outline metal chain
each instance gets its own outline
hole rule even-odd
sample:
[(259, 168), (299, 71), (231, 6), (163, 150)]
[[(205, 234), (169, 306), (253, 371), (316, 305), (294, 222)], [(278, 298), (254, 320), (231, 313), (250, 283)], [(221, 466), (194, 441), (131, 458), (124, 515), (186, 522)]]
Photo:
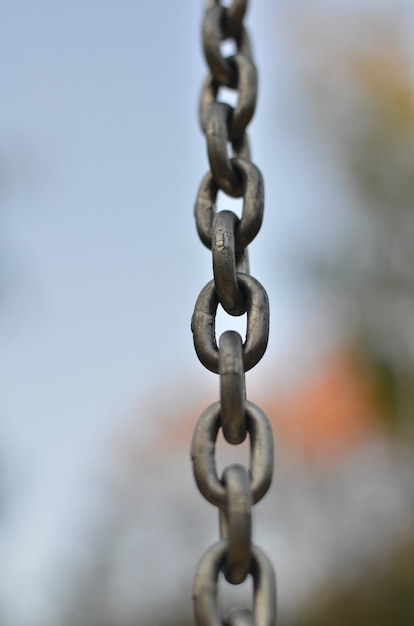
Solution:
[[(271, 426), (266, 416), (257, 406), (246, 400), (245, 372), (255, 366), (266, 350), (269, 330), (269, 305), (265, 289), (249, 272), (247, 247), (257, 234), (262, 224), (264, 203), (264, 187), (261, 173), (251, 161), (246, 129), (254, 113), (257, 99), (257, 71), (253, 61), (249, 36), (243, 22), (247, 7), (247, 0), (233, 0), (230, 6), (223, 6), (219, 0), (206, 1), (202, 29), (202, 40), (205, 58), (210, 71), (202, 87), (199, 112), (201, 126), (206, 138), (210, 169), (201, 182), (195, 204), (195, 218), (200, 239), (212, 252), (214, 278), (202, 289), (196, 302), (191, 325), (196, 353), (204, 367), (220, 375), (220, 400), (207, 408), (197, 422), (191, 448), (194, 476), (200, 491), (208, 501), (219, 508), (220, 541), (209, 548), (200, 561), (195, 578), (193, 593), (196, 626), (274, 626), (276, 619), (276, 597), (274, 572), (268, 559), (262, 551), (252, 543), (252, 506), (265, 495), (271, 483), (273, 468), (273, 442)], [(217, 602), (217, 585), (220, 571), (230, 584), (241, 584), (250, 573), (253, 579), (253, 610), (236, 609), (223, 619)], [(220, 427), (227, 442), (234, 445), (242, 443), (248, 434), (250, 441), (250, 469), (237, 464), (226, 467), (220, 479), (217, 473), (215, 458), (215, 444)], [(247, 313), (247, 329), (244, 344), (239, 333), (229, 330), (222, 334), (217, 345), (215, 327), (218, 304), (230, 315), (237, 316)], [(219, 190), (233, 197), (243, 197), (242, 218), (230, 211), (216, 212), (216, 201)], [(218, 99), (221, 86), (237, 91), (237, 102), (234, 108)], [(226, 40), (234, 41), (236, 54), (223, 57), (221, 43)]]

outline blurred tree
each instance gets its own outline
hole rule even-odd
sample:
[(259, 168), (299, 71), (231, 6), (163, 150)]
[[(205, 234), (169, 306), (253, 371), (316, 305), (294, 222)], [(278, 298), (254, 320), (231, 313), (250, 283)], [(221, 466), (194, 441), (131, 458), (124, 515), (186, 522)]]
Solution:
[(346, 586), (340, 588), (324, 589), (307, 612), (306, 619), (295, 622), (295, 626), (322, 626), (348, 624), (358, 625), (393, 626), (408, 626), (414, 623), (414, 603), (413, 592), (414, 570), (414, 544), (410, 544), (396, 552), (393, 558), (377, 565), (363, 581), (358, 579)]
[(406, 434), (414, 432), (412, 415), (414, 410), (414, 245), (414, 81), (410, 26), (406, 15), (398, 3), (388, 10), (373, 8), (364, 12), (323, 8), (319, 13), (313, 4), (311, 15), (308, 7), (295, 13), (293, 33), (299, 72), (306, 104), (306, 120), (319, 146), (327, 150), (330, 169), (324, 173), (328, 178), (336, 168), (336, 188), (331, 201), (342, 209), (341, 224), (336, 232), (330, 233), (335, 245), (313, 257), (311, 261), (319, 283), (327, 286), (346, 314), (347, 328), (366, 375), (371, 379), (376, 395), (380, 414)]

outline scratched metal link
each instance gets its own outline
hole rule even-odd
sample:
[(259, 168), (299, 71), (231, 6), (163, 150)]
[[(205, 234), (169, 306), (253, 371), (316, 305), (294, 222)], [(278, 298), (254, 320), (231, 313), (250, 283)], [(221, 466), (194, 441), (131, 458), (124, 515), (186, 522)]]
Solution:
[[(243, 178), (234, 166), (234, 164), (229, 157), (227, 148), (229, 141), (229, 127), (231, 116), (231, 107), (225, 103), (216, 102), (209, 106), (209, 114), (205, 132), (207, 143), (207, 151), (210, 165), (213, 177), (219, 187), (230, 196), (239, 197), (243, 196)], [(233, 156), (235, 156), (235, 150), (233, 144)]]
[(220, 509), (220, 535), (222, 539), (227, 539), (228, 544), (224, 572), (227, 581), (233, 584), (238, 584), (244, 581), (250, 570), (251, 558), (251, 518), (252, 498), (250, 480), (246, 467), (234, 464), (226, 467), (223, 473), (222, 481), (226, 488), (227, 496), (227, 502), (225, 507)]
[[(215, 459), (215, 446), (218, 432), (221, 425), (221, 402), (215, 402), (204, 410), (196, 425), (191, 446), (191, 455), (195, 480), (200, 491), (207, 500), (218, 507), (225, 508), (227, 504), (227, 493), (226, 488), (218, 476)], [(250, 471), (252, 498), (254, 505), (265, 496), (270, 486), (273, 472), (273, 444), (272, 431), (269, 420), (259, 407), (249, 401), (245, 401), (244, 407), (246, 419), (246, 428), (250, 435)]]
[(246, 436), (246, 418), (244, 408), (244, 403), (246, 399), (245, 376), (243, 365), (242, 342), (240, 334), (234, 331), (226, 331), (221, 336), (219, 342), (219, 369), (220, 381), (221, 425), (224, 437), (228, 442), (235, 445), (243, 442)]
[[(195, 304), (191, 325), (196, 353), (204, 367), (220, 375), (220, 400), (207, 407), (197, 421), (191, 445), (191, 456), (196, 484), (206, 500), (218, 508), (219, 516), (220, 541), (207, 550), (198, 565), (193, 588), (194, 611), (196, 626), (276, 626), (276, 597), (275, 576), (269, 560), (259, 548), (252, 544), (252, 508), (269, 490), (273, 472), (273, 437), (270, 422), (260, 408), (246, 399), (245, 373), (258, 363), (266, 350), (269, 333), (269, 307), (267, 294), (260, 282), (250, 274), (248, 247), (261, 229), (264, 209), (264, 184), (260, 170), (252, 163), (247, 128), (254, 114), (257, 100), (257, 71), (254, 63), (250, 38), (244, 24), (248, 0), (233, 0), (225, 6), (218, 0), (206, 0), (202, 26), (202, 45), (209, 72), (203, 83), (199, 104), (199, 122), (205, 137), (210, 170), (203, 178), (196, 197), (194, 212), (198, 234), (202, 242), (211, 251), (213, 279), (201, 291)], [(218, 595), (218, 579), (221, 574), (232, 584), (240, 584), (250, 575), (253, 581), (253, 604), (250, 608), (235, 607), (223, 618)], [(250, 445), (249, 467), (237, 464), (226, 466), (220, 479), (216, 462), (216, 440), (221, 429), (227, 444), (240, 445), (247, 437)], [(219, 304), (230, 317), (246, 314), (246, 332), (244, 342), (238, 331), (226, 330), (217, 341), (216, 334), (216, 318)], [(219, 192), (234, 198), (242, 198), (242, 208), (240, 216), (230, 210), (217, 210)], [(226, 102), (224, 87), (235, 91), (235, 107)], [(223, 42), (232, 42), (232, 54), (224, 55)]]
[[(244, 296), (247, 315), (246, 340), (243, 344), (243, 359), (244, 371), (246, 372), (256, 365), (262, 357), (267, 347), (269, 332), (269, 305), (266, 291), (260, 283), (250, 276), (238, 272), (237, 279)], [(217, 310), (219, 302), (214, 280), (212, 280), (201, 291), (196, 302), (191, 324), (195, 349), (199, 359), (206, 368), (215, 373), (219, 373), (219, 356), (215, 333), (215, 323)]]
[[(256, 236), (262, 225), (264, 209), (264, 185), (262, 176), (257, 167), (244, 158), (231, 159), (233, 167), (238, 169), (244, 180), (242, 214), (240, 220), (235, 229), (235, 241), (236, 255), (240, 255)], [(202, 180), (197, 194), (194, 211), (197, 229), (200, 238), (204, 245), (211, 250), (212, 244), (212, 227), (214, 216), (216, 212), (216, 201), (219, 187), (210, 170)]]
[(215, 215), (213, 222), (213, 234), (212, 249), (213, 271), (216, 293), (221, 304), (226, 312), (232, 315), (241, 315), (246, 312), (246, 302), (237, 279), (237, 264), (235, 250), (235, 229), (237, 221), (237, 217), (232, 211), (221, 211)]
[[(238, 78), (237, 91), (238, 99), (235, 107), (230, 107), (231, 111), (231, 118), (229, 128), (229, 137), (231, 141), (241, 137), (254, 114), (257, 100), (257, 71), (255, 65), (240, 54), (237, 54), (232, 57), (228, 57), (228, 62), (233, 67)], [(220, 83), (215, 80), (213, 75), (209, 74), (205, 80), (201, 92), (199, 110), (201, 127), (205, 133), (210, 107), (213, 103), (220, 102), (217, 100), (220, 87)]]
[[(250, 121), (254, 114), (257, 100), (257, 71), (255, 66), (252, 62), (247, 60), (241, 54), (237, 54), (229, 59), (230, 65), (234, 67), (238, 77), (237, 102), (235, 107), (230, 107), (231, 113), (231, 117), (229, 131), (229, 136), (230, 140), (240, 139)], [(209, 74), (205, 80), (201, 91), (199, 108), (200, 122), (203, 131), (205, 132), (210, 108), (213, 103), (219, 102), (218, 97), (220, 87), (220, 83), (215, 80), (213, 75)]]
[[(193, 589), (193, 597), (196, 622), (197, 626), (223, 626), (217, 601), (217, 583), (219, 574), (225, 566), (227, 547), (226, 541), (220, 541), (209, 548), (200, 561), (196, 574)], [(251, 549), (252, 555), (250, 571), (254, 583), (253, 604), (253, 626), (275, 626), (276, 600), (275, 580), (272, 567), (266, 555), (256, 546), (252, 544)], [(230, 612), (228, 624), (240, 624), (240, 620), (234, 622)]]
[[(210, 70), (214, 77), (221, 85), (235, 88), (237, 84), (237, 75), (235, 69), (225, 56), (224, 58), (221, 51), (221, 42), (225, 39), (227, 34), (223, 27), (226, 22), (229, 22), (227, 10), (225, 7), (218, 5), (209, 8), (205, 11), (202, 28), (202, 40), (205, 57)], [(252, 53), (249, 35), (241, 23), (240, 26), (236, 31), (232, 37), (236, 44), (237, 52), (242, 55), (247, 59), (252, 60)]]

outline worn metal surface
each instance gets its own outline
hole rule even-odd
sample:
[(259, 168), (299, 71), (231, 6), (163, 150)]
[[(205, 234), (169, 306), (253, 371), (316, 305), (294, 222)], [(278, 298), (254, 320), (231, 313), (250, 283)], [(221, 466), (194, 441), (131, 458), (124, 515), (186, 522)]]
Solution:
[(219, 342), (219, 371), (220, 379), (221, 425), (224, 437), (230, 444), (239, 444), (243, 442), (246, 436), (246, 421), (244, 413), (244, 402), (246, 398), (245, 379), (244, 373), (241, 336), (236, 331), (226, 331), (221, 336)]
[[(201, 415), (195, 428), (191, 448), (194, 475), (198, 487), (203, 496), (219, 509), (220, 542), (208, 549), (198, 567), (193, 588), (194, 612), (197, 626), (276, 626), (276, 601), (275, 578), (271, 564), (262, 551), (252, 544), (252, 506), (266, 494), (271, 483), (273, 470), (273, 441), (270, 423), (260, 408), (246, 399), (245, 373), (257, 364), (266, 350), (269, 332), (269, 306), (266, 291), (260, 283), (250, 275), (247, 248), (261, 228), (264, 208), (264, 186), (261, 172), (251, 161), (246, 129), (255, 111), (257, 96), (257, 71), (253, 61), (249, 36), (243, 22), (248, 4), (247, 0), (233, 0), (229, 6), (223, 6), (219, 0), (207, 0), (202, 27), (202, 44), (209, 73), (202, 86), (199, 108), (200, 125), (205, 135), (210, 169), (201, 182), (195, 204), (196, 227), (201, 241), (212, 252), (213, 278), (201, 291), (196, 302), (191, 325), (196, 353), (204, 366), (220, 376), (220, 400), (209, 406)], [(249, 574), (253, 580), (253, 608), (235, 608), (224, 618), (219, 606), (217, 584), (221, 572), (230, 584), (241, 584)], [(248, 436), (250, 443), (250, 461), (248, 469), (238, 464), (228, 465), (219, 479), (215, 457), (216, 441), (220, 428), (228, 444), (239, 445)], [(219, 304), (232, 317), (247, 313), (246, 337), (244, 343), (239, 333), (229, 330), (216, 339), (216, 317)], [(218, 192), (243, 199), (241, 217), (230, 211), (216, 211)], [(237, 94), (235, 106), (219, 100), (221, 86), (233, 89)], [(236, 52), (228, 57), (222, 54), (222, 43), (227, 40), (233, 41)]]
[[(227, 498), (226, 489), (223, 483), (218, 477), (215, 460), (215, 447), (218, 431), (221, 426), (221, 403), (217, 401), (204, 410), (196, 425), (191, 446), (191, 454), (195, 479), (201, 492), (208, 501), (219, 507), (225, 507)], [(271, 427), (269, 421), (263, 412), (254, 404), (246, 400), (243, 407), (247, 430), (250, 435), (250, 465), (249, 472), (251, 480), (250, 484), (253, 502), (257, 503), (266, 493), (271, 483), (273, 468), (273, 441)]]
[[(262, 176), (258, 168), (249, 161), (242, 158), (235, 158), (230, 160), (233, 169), (239, 172), (243, 182), (242, 192), (243, 204), (241, 219), (237, 219), (235, 229), (235, 243), (236, 255), (241, 253), (251, 242), (258, 233), (262, 224), (264, 207), (264, 186)], [(207, 248), (211, 249), (212, 243), (212, 230), (213, 222), (216, 211), (216, 201), (218, 192), (220, 188), (220, 181), (214, 178), (213, 172), (209, 171), (203, 179), (198, 190), (195, 206), (195, 216), (198, 233), (201, 240)], [(220, 154), (217, 159), (222, 159)]]
[(193, 596), (195, 615), (197, 626), (221, 626), (225, 624), (235, 625), (240, 624), (254, 624), (254, 626), (275, 626), (276, 601), (275, 580), (272, 567), (267, 557), (257, 546), (251, 545), (250, 575), (252, 575), (254, 588), (253, 599), (253, 611), (239, 610), (230, 612), (225, 622), (222, 621), (217, 603), (217, 585), (219, 573), (225, 568), (227, 549), (227, 541), (223, 540), (211, 546), (203, 556), (198, 566), (193, 589)]

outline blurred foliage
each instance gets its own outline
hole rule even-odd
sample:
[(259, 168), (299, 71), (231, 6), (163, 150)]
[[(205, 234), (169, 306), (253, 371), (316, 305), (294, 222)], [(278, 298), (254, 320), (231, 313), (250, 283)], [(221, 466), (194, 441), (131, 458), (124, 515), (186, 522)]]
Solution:
[(362, 579), (357, 579), (344, 588), (325, 588), (321, 594), (317, 597), (313, 606), (306, 611), (306, 617), (295, 622), (295, 626), (338, 626), (351, 624), (355, 626), (365, 626), (369, 625), (382, 626), (411, 626), (414, 622), (414, 538), (410, 543), (402, 545), (392, 558), (384, 562), (373, 564), (371, 570), (366, 573)]
[(336, 168), (338, 183), (330, 201), (340, 207), (342, 215), (337, 231), (330, 233), (335, 244), (326, 255), (323, 244), (311, 261), (319, 284), (329, 288), (329, 296), (334, 297), (342, 309), (348, 332), (376, 392), (378, 413), (407, 437), (413, 435), (414, 396), (412, 383), (414, 379), (414, 257), (414, 82), (411, 27), (402, 6), (397, 4), (388, 9), (376, 7), (357, 11), (344, 10), (338, 17), (338, 10), (302, 8), (297, 14), (293, 30), (299, 69), (299, 80), (303, 85), (306, 105), (305, 122), (315, 141), (326, 148), (329, 161), (328, 178)]

